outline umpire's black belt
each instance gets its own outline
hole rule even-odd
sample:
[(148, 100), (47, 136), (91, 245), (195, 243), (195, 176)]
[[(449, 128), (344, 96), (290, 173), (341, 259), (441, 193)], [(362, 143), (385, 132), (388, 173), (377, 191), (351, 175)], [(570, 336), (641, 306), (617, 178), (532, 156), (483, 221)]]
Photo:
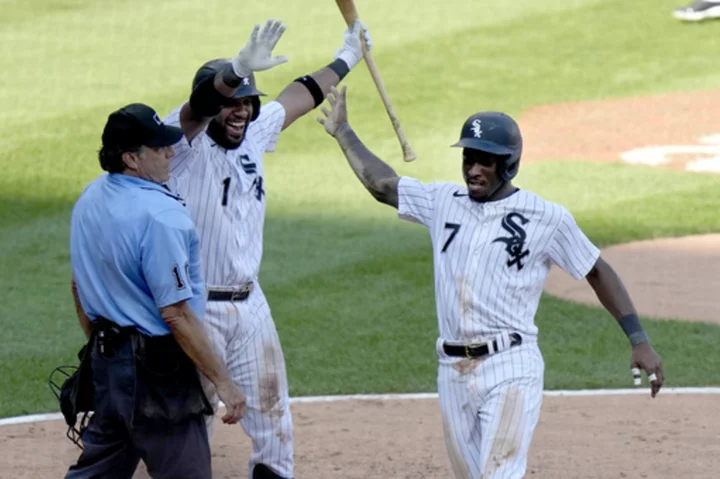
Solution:
[[(454, 357), (463, 357), (471, 359), (477, 359), (486, 356), (491, 353), (491, 349), (488, 343), (482, 343), (463, 345), (450, 345), (446, 343), (443, 345), (443, 349), (446, 355)], [(510, 333), (508, 336), (510, 340), (510, 348), (522, 344), (522, 337), (516, 333)], [(496, 352), (500, 350), (500, 346), (497, 340), (491, 341), (492, 347), (492, 352)]]
[(243, 301), (247, 299), (253, 290), (254, 286), (254, 282), (249, 282), (238, 288), (223, 288), (221, 289), (209, 288), (207, 301)]

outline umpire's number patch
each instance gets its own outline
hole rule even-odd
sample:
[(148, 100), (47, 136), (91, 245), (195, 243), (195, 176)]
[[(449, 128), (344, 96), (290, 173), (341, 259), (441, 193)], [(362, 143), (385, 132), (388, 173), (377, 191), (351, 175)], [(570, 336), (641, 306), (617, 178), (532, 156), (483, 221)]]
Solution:
[[(183, 280), (181, 271), (178, 265), (176, 264), (172, 271), (176, 284), (177, 289), (180, 290), (185, 289), (185, 283)], [(186, 262), (184, 269), (185, 277), (189, 279), (189, 263)]]

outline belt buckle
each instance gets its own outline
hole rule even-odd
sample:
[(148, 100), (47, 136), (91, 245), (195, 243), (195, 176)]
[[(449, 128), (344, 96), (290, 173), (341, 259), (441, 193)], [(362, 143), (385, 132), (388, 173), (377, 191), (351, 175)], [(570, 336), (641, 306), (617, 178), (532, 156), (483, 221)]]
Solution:
[(472, 343), (465, 346), (465, 354), (468, 359), (474, 359), (472, 355), (471, 354), (471, 349), (476, 348), (482, 347), (485, 343)]
[(242, 301), (246, 299), (252, 291), (253, 287), (253, 283), (248, 283), (241, 289), (232, 291), (231, 296), (231, 301)]

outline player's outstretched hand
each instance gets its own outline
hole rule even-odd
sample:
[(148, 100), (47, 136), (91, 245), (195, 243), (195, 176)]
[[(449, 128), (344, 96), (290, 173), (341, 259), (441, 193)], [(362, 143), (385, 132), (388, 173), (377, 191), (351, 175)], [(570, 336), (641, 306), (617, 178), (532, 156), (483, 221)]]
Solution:
[(334, 56), (335, 59), (342, 58), (348, 66), (351, 69), (359, 63), (363, 57), (361, 33), (365, 41), (368, 51), (372, 51), (372, 40), (369, 32), (366, 26), (359, 21), (361, 20), (356, 20), (344, 33), (344, 39), (342, 48), (338, 49)]
[(326, 118), (321, 117), (317, 117), (317, 121), (324, 126), (327, 133), (334, 137), (341, 126), (347, 124), (348, 120), (346, 104), (346, 91), (347, 87), (343, 86), (339, 92), (335, 86), (331, 86), (331, 91), (327, 94), (327, 99), (332, 108), (330, 111), (322, 105), (321, 110)]
[(225, 404), (226, 412), (222, 419), (223, 423), (228, 424), (235, 424), (244, 416), (246, 408), (246, 397), (240, 388), (230, 381), (219, 384), (215, 387), (220, 400)]
[(241, 77), (247, 77), (253, 72), (267, 70), (288, 61), (287, 56), (272, 56), (273, 50), (276, 45), (282, 36), (286, 29), (282, 22), (278, 20), (268, 19), (262, 29), (259, 24), (256, 24), (247, 43), (231, 61), (235, 74)]
[(645, 371), (648, 376), (651, 388), (651, 397), (655, 397), (663, 385), (664, 379), (664, 368), (660, 357), (649, 343), (633, 346), (631, 356), (631, 368), (638, 368)]

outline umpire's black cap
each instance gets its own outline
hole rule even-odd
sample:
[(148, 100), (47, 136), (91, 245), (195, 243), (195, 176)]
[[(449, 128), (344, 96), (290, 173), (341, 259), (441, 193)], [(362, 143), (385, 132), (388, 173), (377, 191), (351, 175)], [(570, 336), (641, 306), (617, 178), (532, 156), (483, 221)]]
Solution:
[(132, 148), (141, 146), (156, 147), (172, 146), (183, 137), (183, 130), (177, 127), (165, 125), (161, 120), (155, 110), (143, 103), (132, 103), (110, 114), (102, 135), (102, 142), (104, 147)]

